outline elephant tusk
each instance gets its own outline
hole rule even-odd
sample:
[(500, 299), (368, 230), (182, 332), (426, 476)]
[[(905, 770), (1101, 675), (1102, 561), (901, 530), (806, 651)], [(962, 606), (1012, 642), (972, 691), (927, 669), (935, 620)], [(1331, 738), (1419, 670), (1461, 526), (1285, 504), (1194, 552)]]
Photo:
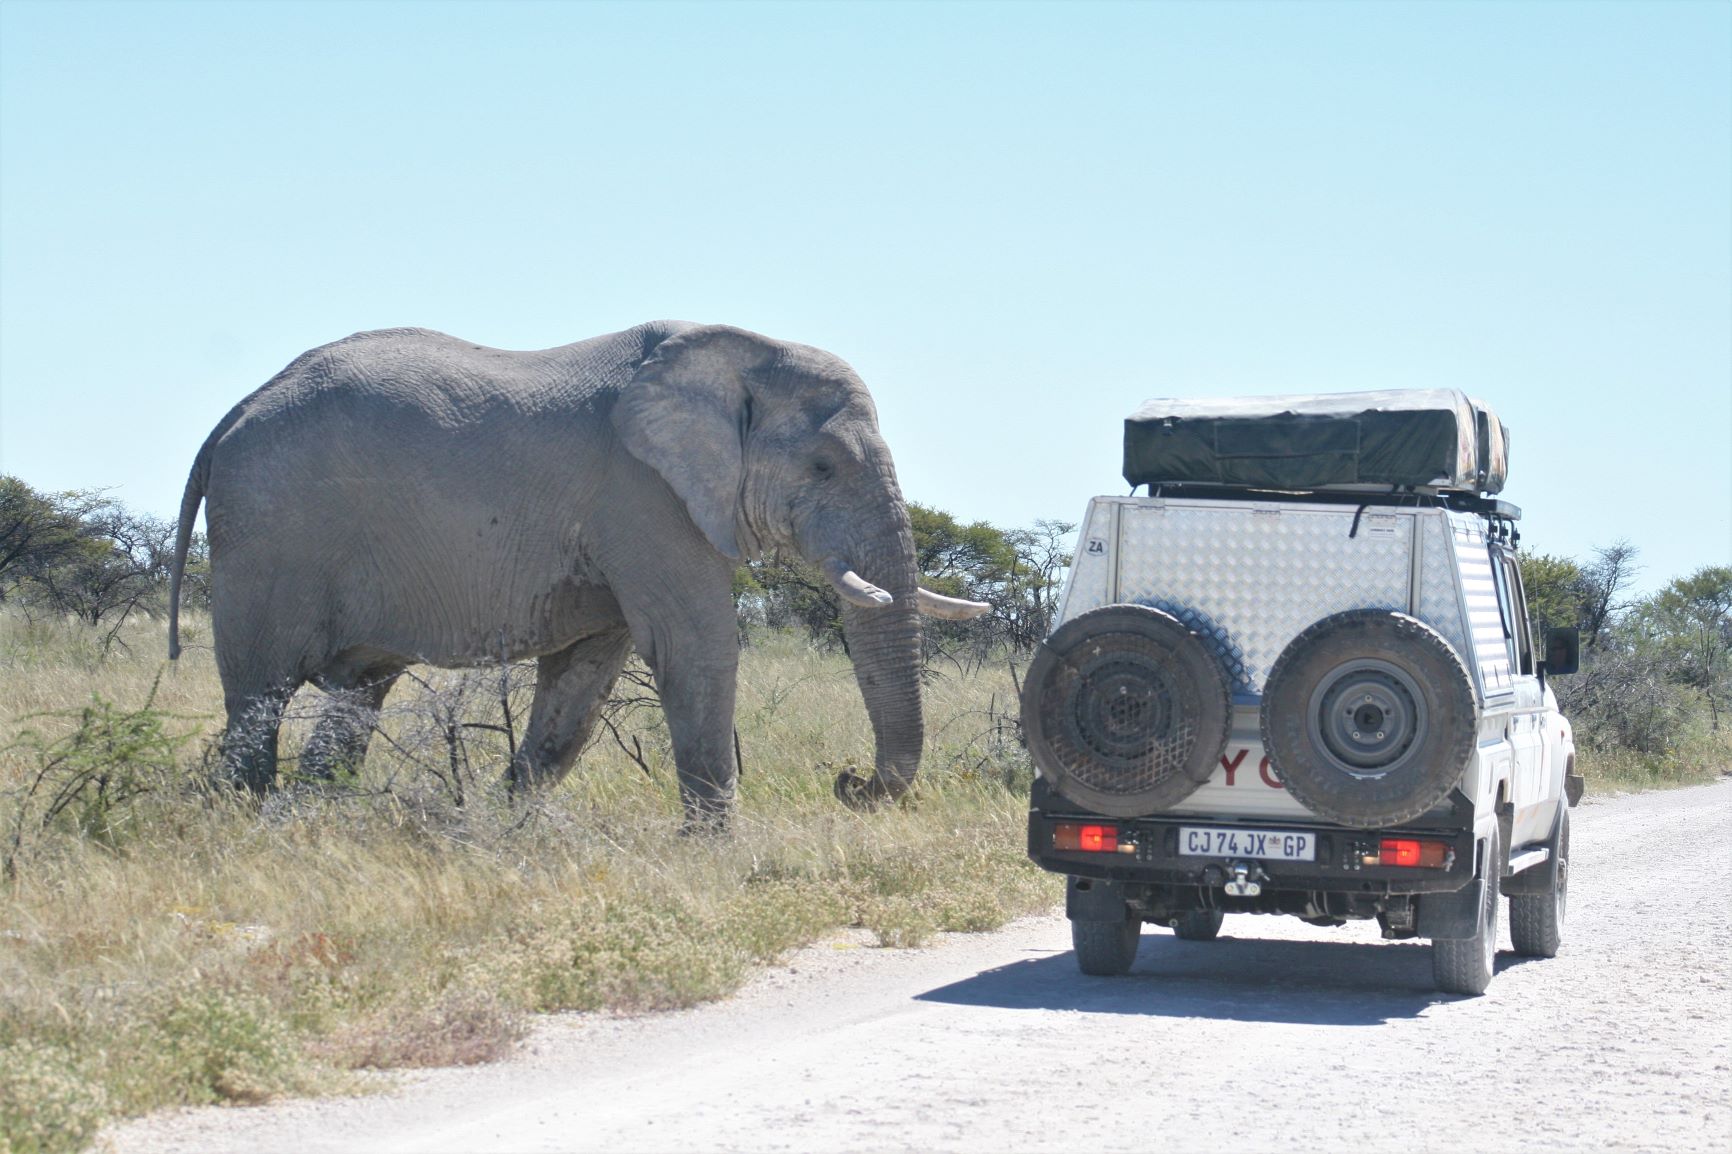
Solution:
[(894, 599), (890, 593), (865, 581), (835, 557), (825, 559), (821, 567), (825, 577), (843, 598), (851, 603), (864, 608), (883, 608), (892, 604)]
[(992, 606), (986, 603), (949, 597), (919, 587), (917, 607), (921, 614), (947, 620), (966, 620), (976, 618), (988, 612)]

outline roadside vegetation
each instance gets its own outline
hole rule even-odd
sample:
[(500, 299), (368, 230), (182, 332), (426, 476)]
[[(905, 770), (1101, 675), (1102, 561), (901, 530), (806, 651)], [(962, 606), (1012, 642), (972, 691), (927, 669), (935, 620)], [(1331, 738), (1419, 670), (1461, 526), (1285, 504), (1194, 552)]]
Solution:
[(981, 931), (1055, 903), (1062, 889), (1024, 858), (1022, 832), (1032, 768), (1018, 738), (1015, 696), (1021, 638), (1045, 634), (1068, 526), (1007, 533), (917, 509), (923, 556), (933, 586), (991, 601), (994, 613), (973, 626), (936, 629), (928, 640), (926, 759), (913, 803), (871, 816), (849, 812), (830, 793), (837, 771), (870, 757), (873, 743), (829, 586), (801, 567), (770, 563), (741, 571), (740, 811), (727, 838), (682, 837), (671, 748), (647, 671), (628, 669), (576, 772), (534, 804), (510, 804), (498, 783), (528, 711), (533, 666), (411, 671), (388, 702), (363, 770), (339, 782), (296, 781), (293, 758), (326, 700), (304, 691), (284, 728), (285, 788), (259, 808), (213, 781), (222, 701), (195, 579), (180, 662), (166, 663), (158, 533), (131, 602), (92, 617), (66, 608), (67, 574), (53, 552), (14, 548), (23, 530), (89, 569), (113, 541), (88, 513), (127, 514), (97, 494), (38, 494), (12, 482), (0, 499), (0, 599), (0, 1153), (80, 1149), (103, 1121), (170, 1105), (256, 1101), (291, 1092), (341, 1092), (362, 1082), (356, 1071), (487, 1061), (510, 1050), (534, 1011), (671, 1009), (724, 995), (769, 960), (847, 926), (864, 948), (916, 946), (939, 931)]
[[(80, 1149), (104, 1120), (177, 1104), (257, 1102), (280, 1094), (360, 1089), (360, 1071), (486, 1061), (510, 1051), (534, 1011), (668, 1009), (722, 996), (776, 956), (847, 926), (870, 947), (916, 946), (938, 931), (980, 931), (1057, 903), (1062, 888), (1023, 857), (1023, 827), (1032, 768), (1020, 739), (1015, 694), (1027, 652), (1050, 628), (1072, 527), (1056, 521), (1008, 531), (915, 506), (912, 521), (928, 585), (994, 606), (981, 622), (936, 624), (927, 635), (927, 756), (913, 803), (866, 817), (844, 810), (830, 793), (837, 772), (873, 750), (832, 590), (805, 566), (773, 561), (742, 569), (736, 580), (743, 657), (737, 723), (741, 778), (739, 816), (727, 838), (683, 838), (668, 735), (646, 670), (627, 670), (576, 772), (534, 804), (509, 804), (497, 785), (528, 711), (532, 666), (411, 671), (389, 700), (364, 768), (338, 782), (297, 780), (294, 757), (326, 700), (304, 691), (284, 728), (285, 788), (260, 808), (214, 782), (222, 699), (209, 644), (202, 548), (194, 548), (180, 662), (163, 661), (166, 527), (95, 493), (44, 494), (5, 477), (0, 480), (0, 1154)], [(1704, 569), (1645, 599), (1629, 598), (1636, 552), (1618, 544), (1586, 562), (1535, 556), (1522, 569), (1537, 619), (1583, 627), (1584, 672), (1552, 681), (1574, 721), (1590, 792), (1700, 782), (1725, 770), (1732, 569)]]
[(1539, 554), (1522, 557), (1522, 578), (1536, 627), (1577, 626), (1582, 638), (1582, 665), (1579, 673), (1549, 681), (1576, 733), (1579, 771), (1586, 775), (1589, 793), (1677, 786), (1705, 782), (1732, 771), (1732, 739), (1726, 710), (1732, 701), (1732, 566), (1708, 566), (1672, 580), (1652, 595), (1637, 597), (1629, 593), (1639, 572), (1639, 553), (1628, 541), (1597, 549), (1588, 561)]

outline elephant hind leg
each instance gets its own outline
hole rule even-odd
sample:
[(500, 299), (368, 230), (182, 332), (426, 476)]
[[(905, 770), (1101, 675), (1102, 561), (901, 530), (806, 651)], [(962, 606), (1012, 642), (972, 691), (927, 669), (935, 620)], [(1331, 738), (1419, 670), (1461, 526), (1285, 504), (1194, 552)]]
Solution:
[(539, 660), (537, 684), (528, 727), (508, 772), (508, 783), (513, 793), (558, 782), (569, 771), (587, 741), (631, 650), (631, 634), (622, 627), (589, 637)]
[(216, 661), (224, 692), (226, 725), (222, 740), (223, 771), (232, 783), (257, 796), (270, 792), (277, 784), (279, 728), (289, 701), (315, 668), (305, 656), (319, 649), (314, 627), (282, 601), (299, 586), (238, 580), (225, 585), (212, 601), (212, 624)]
[(283, 684), (247, 691), (225, 692), (226, 726), (222, 742), (223, 767), (231, 782), (255, 795), (263, 795), (274, 787), (276, 780), (279, 728), (283, 713), (295, 689), (293, 684)]
[(304, 776), (324, 780), (334, 780), (338, 775), (357, 773), (365, 761), (368, 747), (384, 700), (403, 671), (403, 666), (373, 667), (360, 674), (322, 679), (323, 687), (330, 694), (313, 732), (302, 750), (299, 768)]

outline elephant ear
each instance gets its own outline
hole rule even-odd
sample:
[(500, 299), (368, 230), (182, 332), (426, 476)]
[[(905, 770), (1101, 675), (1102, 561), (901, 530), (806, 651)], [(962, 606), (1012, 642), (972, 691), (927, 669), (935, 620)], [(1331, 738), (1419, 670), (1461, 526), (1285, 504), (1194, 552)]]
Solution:
[(717, 550), (733, 561), (744, 558), (737, 527), (744, 476), (744, 438), (749, 426), (753, 380), (770, 368), (778, 354), (768, 338), (727, 326), (707, 326), (674, 336), (660, 344), (619, 396), (612, 413), (613, 424), (628, 452), (655, 469), (683, 502), (691, 518)]

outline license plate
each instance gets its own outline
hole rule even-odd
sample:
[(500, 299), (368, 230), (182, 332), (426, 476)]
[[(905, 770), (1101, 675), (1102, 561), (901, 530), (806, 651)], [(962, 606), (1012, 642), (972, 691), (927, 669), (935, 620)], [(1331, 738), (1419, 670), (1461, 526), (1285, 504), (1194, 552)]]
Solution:
[(1186, 856), (1235, 857), (1298, 861), (1310, 861), (1315, 859), (1315, 835), (1307, 832), (1199, 827), (1180, 827), (1179, 832), (1179, 853)]

